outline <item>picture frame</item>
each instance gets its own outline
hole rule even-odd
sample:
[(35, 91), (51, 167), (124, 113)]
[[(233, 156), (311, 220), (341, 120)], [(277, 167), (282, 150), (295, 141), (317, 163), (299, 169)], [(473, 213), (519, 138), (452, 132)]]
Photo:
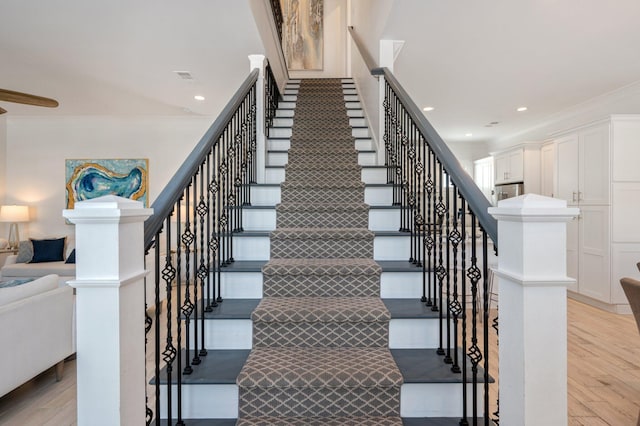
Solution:
[(73, 209), (76, 202), (95, 198), (106, 195), (114, 195), (143, 202), (144, 207), (148, 207), (148, 159), (65, 159), (65, 165), (66, 209)]

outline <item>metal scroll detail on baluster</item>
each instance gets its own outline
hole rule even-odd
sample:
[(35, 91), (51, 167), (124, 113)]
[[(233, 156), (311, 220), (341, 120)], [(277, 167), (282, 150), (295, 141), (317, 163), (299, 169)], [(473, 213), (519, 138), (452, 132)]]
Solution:
[[(463, 404), (461, 424), (490, 424), (489, 411), (490, 392), (494, 390), (490, 387), (489, 354), (488, 254), (489, 241), (485, 230), (479, 225), (477, 214), (463, 194), (458, 182), (439, 158), (439, 153), (405, 106), (401, 97), (385, 77), (384, 102), (384, 141), (388, 183), (393, 185), (393, 203), (401, 209), (400, 231), (409, 233), (411, 244), (409, 261), (423, 270), (423, 288), (421, 301), (439, 313), (439, 343), (437, 352), (453, 372), (461, 375)], [(472, 412), (466, 412), (469, 405)]]
[(221, 272), (233, 262), (233, 235), (243, 231), (242, 209), (251, 204), (250, 185), (256, 181), (257, 83), (258, 70), (254, 70), (249, 76), (153, 205), (155, 213), (145, 224), (145, 248), (153, 253), (153, 264), (150, 268), (154, 274), (155, 298), (145, 319), (148, 341), (154, 341), (145, 349), (152, 352), (154, 366), (150, 388), (147, 393), (146, 424), (161, 425), (161, 418), (172, 424), (183, 425), (183, 382), (209, 355), (205, 315), (223, 303), (221, 291)]

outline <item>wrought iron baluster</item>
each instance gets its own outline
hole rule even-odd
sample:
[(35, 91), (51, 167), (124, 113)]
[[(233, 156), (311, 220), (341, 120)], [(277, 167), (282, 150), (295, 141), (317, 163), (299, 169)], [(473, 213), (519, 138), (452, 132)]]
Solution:
[(450, 199), (450, 178), (448, 173), (445, 169), (445, 199), (446, 213), (445, 212), (446, 242), (446, 267), (444, 272), (446, 280), (446, 338), (446, 354), (444, 360), (445, 363), (451, 364), (453, 361), (451, 357), (451, 298), (450, 279), (451, 275), (450, 262), (451, 248), (450, 231), (450, 220), (451, 216)]
[(478, 409), (478, 394), (477, 390), (478, 380), (478, 365), (483, 356), (478, 346), (477, 331), (477, 311), (478, 283), (482, 277), (482, 273), (477, 264), (477, 231), (476, 216), (472, 214), (471, 219), (472, 223), (471, 236), (471, 265), (467, 273), (471, 283), (472, 310), (471, 323), (471, 344), (468, 354), (471, 363), (472, 375), (472, 422), (477, 425)]
[(460, 425), (468, 425), (467, 400), (468, 400), (467, 393), (467, 342), (467, 286), (466, 279), (467, 275), (466, 262), (466, 242), (467, 238), (466, 223), (467, 206), (465, 199), (461, 196), (461, 227), (462, 231), (461, 242), (461, 296), (462, 300), (461, 321), (461, 351), (462, 355), (461, 359), (462, 385), (462, 410), (463, 413)]
[(443, 202), (443, 169), (442, 164), (438, 162), (438, 173), (436, 177), (438, 184), (438, 202), (435, 207), (437, 216), (438, 230), (438, 265), (436, 269), (436, 273), (438, 280), (439, 317), (439, 346), (437, 352), (440, 355), (445, 355), (443, 340), (444, 340), (443, 331), (443, 304), (444, 282), (446, 271), (444, 267), (443, 250), (443, 228), (444, 216), (446, 212), (446, 206)]
[(452, 371), (456, 373), (460, 372), (458, 349), (458, 329), (459, 325), (458, 321), (463, 309), (459, 301), (458, 286), (458, 247), (461, 242), (462, 236), (459, 229), (458, 216), (459, 216), (458, 203), (459, 194), (456, 186), (454, 184), (453, 189), (453, 228), (449, 235), (449, 240), (452, 246), (453, 268), (453, 294), (449, 306), (453, 319), (453, 358)]
[(206, 255), (206, 262), (208, 270), (207, 279), (207, 289), (206, 296), (207, 304), (204, 311), (207, 312), (212, 312), (215, 301), (216, 287), (216, 280), (215, 265), (212, 272), (212, 262), (215, 262), (212, 258), (212, 245), (215, 238), (212, 228), (215, 226), (213, 213), (215, 208), (214, 202), (214, 198), (212, 195), (212, 173), (211, 169), (215, 162), (213, 154), (215, 150), (211, 149), (207, 156), (206, 165), (206, 180), (207, 184), (206, 191), (206, 201), (207, 207), (206, 222), (207, 226), (206, 233), (208, 237)]
[(208, 263), (205, 264), (205, 242), (207, 234), (205, 234), (205, 220), (208, 213), (208, 207), (205, 201), (205, 194), (206, 190), (205, 181), (205, 163), (200, 164), (199, 176), (200, 180), (199, 189), (199, 201), (196, 210), (200, 220), (200, 230), (199, 237), (200, 245), (198, 253), (199, 262), (198, 275), (200, 286), (200, 337), (201, 341), (199, 355), (201, 357), (208, 355), (205, 346), (205, 329), (206, 295), (207, 283), (209, 275)]
[(425, 244), (427, 252), (428, 265), (427, 284), (427, 296), (426, 305), (431, 306), (433, 311), (437, 310), (437, 299), (436, 295), (434, 274), (435, 270), (435, 259), (434, 255), (436, 226), (435, 228), (436, 217), (434, 205), (434, 195), (435, 185), (433, 180), (435, 165), (433, 160), (434, 156), (430, 148), (426, 151), (427, 171), (427, 178), (425, 182), (428, 200), (427, 205), (427, 213), (428, 233), (425, 240)]
[(191, 292), (190, 288), (191, 282), (190, 268), (191, 252), (191, 245), (193, 242), (193, 234), (191, 231), (191, 218), (188, 210), (191, 203), (190, 200), (191, 185), (193, 184), (193, 177), (190, 184), (185, 191), (185, 229), (181, 236), (181, 242), (184, 247), (184, 264), (185, 274), (184, 283), (185, 291), (184, 300), (182, 306), (182, 312), (186, 326), (185, 327), (185, 354), (186, 364), (182, 373), (187, 375), (193, 372), (190, 359), (190, 349), (191, 343), (190, 322), (194, 307), (191, 297)]
[(192, 253), (193, 260), (192, 264), (193, 278), (193, 303), (192, 318), (193, 330), (194, 356), (191, 362), (193, 366), (201, 363), (199, 347), (199, 336), (201, 332), (198, 321), (199, 312), (198, 303), (198, 254), (198, 241), (200, 237), (198, 230), (197, 212), (198, 206), (198, 191), (199, 189), (197, 172), (192, 179), (193, 196), (191, 201), (192, 205), (188, 207), (188, 210), (191, 215), (191, 219), (193, 224), (193, 235), (192, 242), (193, 246)]
[(484, 382), (484, 420), (485, 426), (489, 424), (490, 420), (489, 401), (490, 397), (489, 392), (489, 298), (490, 296), (488, 290), (488, 243), (487, 234), (484, 229), (481, 228), (482, 236), (482, 244), (483, 262), (482, 266), (483, 280), (483, 334), (484, 370), (484, 374), (483, 378)]

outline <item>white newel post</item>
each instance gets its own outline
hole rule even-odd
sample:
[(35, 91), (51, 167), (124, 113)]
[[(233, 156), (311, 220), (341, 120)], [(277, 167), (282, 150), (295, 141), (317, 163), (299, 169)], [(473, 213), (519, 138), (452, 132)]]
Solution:
[(144, 267), (144, 230), (143, 223), (152, 213), (152, 209), (145, 209), (141, 202), (114, 196), (106, 196), (77, 203), (74, 210), (64, 210), (63, 216), (76, 225), (76, 279), (69, 283), (76, 289), (77, 367), (77, 424), (81, 426), (105, 425), (145, 425), (145, 337), (144, 278), (146, 274)]
[[(404, 40), (380, 40), (379, 59), (379, 66), (382, 68), (387, 67), (390, 72), (394, 73), (394, 64), (396, 59), (405, 43)], [(386, 148), (384, 144), (385, 122), (385, 113), (383, 105), (385, 98), (385, 80), (383, 76), (380, 76), (379, 81), (379, 104), (379, 120), (378, 147), (377, 151), (378, 155), (378, 164), (385, 164), (385, 158)]]
[(566, 287), (573, 280), (566, 275), (566, 223), (578, 215), (578, 208), (566, 208), (566, 201), (531, 194), (498, 202), (498, 207), (489, 208), (489, 213), (498, 220), (498, 269), (495, 273), (499, 279), (499, 379), (500, 423), (511, 426), (566, 425), (568, 420), (567, 415), (567, 306)]
[(267, 150), (266, 141), (266, 137), (264, 133), (265, 125), (264, 119), (265, 115), (265, 107), (264, 103), (265, 89), (265, 78), (264, 78), (266, 63), (266, 56), (257, 54), (248, 56), (250, 61), (250, 71), (258, 67), (259, 73), (256, 85), (256, 102), (257, 106), (256, 117), (256, 141), (257, 183), (264, 183), (266, 180), (266, 154)]

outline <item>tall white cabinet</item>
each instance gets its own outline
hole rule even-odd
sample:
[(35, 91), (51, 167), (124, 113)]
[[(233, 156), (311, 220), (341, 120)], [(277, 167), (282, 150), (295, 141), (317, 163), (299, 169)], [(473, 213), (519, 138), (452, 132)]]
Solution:
[(553, 196), (566, 200), (570, 206), (580, 207), (580, 216), (568, 225), (567, 261), (568, 275), (577, 280), (569, 289), (572, 296), (613, 311), (628, 311), (628, 304), (619, 282), (620, 277), (629, 276), (640, 278), (636, 265), (640, 260), (640, 223), (635, 219), (640, 211), (640, 172), (638, 164), (640, 157), (640, 115), (614, 115), (603, 120), (553, 135), (552, 151), (546, 154), (555, 156), (554, 176), (550, 179), (554, 184)]

